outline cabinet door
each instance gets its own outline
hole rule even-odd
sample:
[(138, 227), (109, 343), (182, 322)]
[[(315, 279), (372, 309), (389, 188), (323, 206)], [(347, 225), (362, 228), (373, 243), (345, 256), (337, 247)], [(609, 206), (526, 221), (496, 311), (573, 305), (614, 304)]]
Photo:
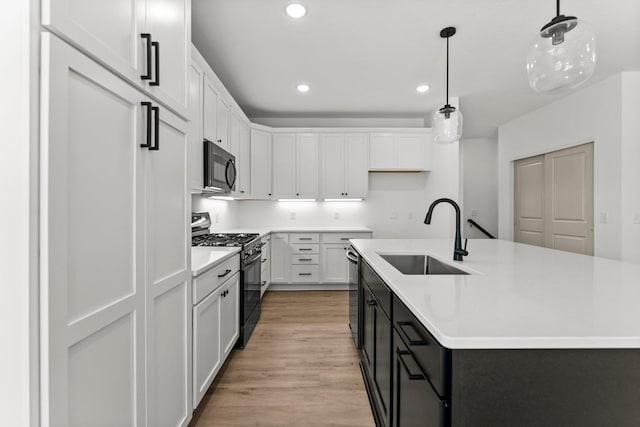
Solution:
[(240, 144), (239, 155), (236, 159), (236, 163), (238, 170), (238, 181), (237, 188), (239, 188), (239, 197), (249, 197), (251, 193), (251, 156), (250, 131), (248, 126), (241, 124), (240, 127)]
[(187, 425), (191, 417), (190, 379), (191, 365), (191, 289), (189, 280), (191, 272), (187, 262), (189, 230), (187, 225), (190, 217), (187, 188), (187, 123), (166, 109), (160, 107), (158, 134), (159, 150), (147, 151), (145, 175), (146, 187), (146, 275), (147, 379), (148, 425), (174, 427)]
[(322, 179), (322, 198), (340, 198), (344, 197), (345, 189), (345, 160), (344, 135), (322, 135), (321, 140), (321, 161), (322, 169), (321, 173)]
[(396, 161), (395, 143), (393, 134), (372, 134), (370, 142), (370, 156), (369, 169), (377, 170), (394, 169), (395, 167)]
[(272, 234), (271, 243), (271, 283), (290, 283), (291, 279), (291, 253), (288, 234)]
[(269, 199), (272, 195), (271, 156), (271, 135), (265, 132), (256, 130), (251, 130), (250, 150), (251, 162), (251, 194), (252, 198), (261, 199)]
[(191, 190), (202, 190), (204, 182), (203, 167), (203, 131), (202, 127), (203, 119), (203, 94), (204, 74), (201, 68), (194, 62), (192, 61), (189, 76), (189, 101), (188, 105), (189, 109), (189, 168), (190, 186)]
[(217, 98), (217, 126), (216, 130), (217, 138), (215, 141), (223, 148), (228, 151), (230, 151), (229, 134), (229, 122), (230, 118), (229, 111), (229, 106), (225, 100), (219, 95)]
[(372, 377), (373, 381), (379, 400), (379, 408), (387, 425), (389, 425), (390, 418), (392, 383), (391, 379), (392, 367), (392, 324), (390, 320), (379, 306), (375, 304), (372, 309), (374, 328), (374, 357)]
[(374, 339), (375, 327), (374, 320), (375, 320), (373, 307), (370, 305), (372, 301), (375, 301), (371, 292), (367, 286), (362, 285), (363, 296), (362, 313), (361, 319), (363, 323), (362, 330), (363, 335), (362, 338), (362, 352), (365, 366), (371, 376), (372, 376), (374, 360)]
[(345, 135), (345, 161), (344, 165), (345, 171), (345, 197), (350, 198), (365, 198), (368, 191), (368, 144), (366, 135)]
[(113, 69), (136, 85), (143, 87), (141, 76), (146, 73), (146, 48), (139, 34), (144, 32), (145, 24), (145, 0), (80, 1), (68, 0), (42, 0), (42, 24), (94, 58)]
[(296, 197), (303, 198), (309, 198), (318, 199), (318, 165), (319, 161), (318, 154), (318, 135), (296, 135), (296, 180), (297, 182)]
[(240, 121), (235, 113), (231, 112), (229, 116), (229, 152), (235, 156), (237, 161), (239, 156), (240, 146)]
[(232, 350), (239, 336), (239, 297), (240, 275), (241, 274), (237, 273), (228, 280), (228, 281), (223, 287), (223, 291), (220, 305), (221, 305), (220, 337), (221, 343), (222, 360), (224, 361)]
[(203, 107), (203, 119), (202, 123), (203, 129), (203, 138), (213, 142), (217, 142), (217, 118), (218, 94), (210, 78), (205, 73), (204, 78)]
[(40, 189), (41, 226), (40, 230), (41, 312), (41, 375), (44, 380), (41, 385), (42, 416), (53, 426), (90, 426), (97, 421), (114, 426), (145, 425), (145, 354), (144, 187), (144, 160), (148, 152), (141, 147), (145, 120), (140, 103), (144, 98), (136, 89), (50, 33), (44, 33), (42, 39), (42, 117), (40, 161), (42, 183)]
[(396, 136), (396, 168), (402, 170), (425, 170), (425, 151), (426, 139), (424, 135), (418, 134), (400, 134)]
[[(191, 12), (190, 1), (184, 0), (146, 0), (146, 32), (151, 34), (153, 41), (158, 43), (158, 49), (152, 49), (155, 63), (155, 55), (159, 55), (159, 70), (154, 69), (154, 75), (159, 72), (159, 85), (153, 87), (147, 83), (148, 90), (182, 116), (186, 117), (187, 111), (187, 84), (188, 66), (190, 62), (191, 30), (190, 26), (191, 18)], [(109, 0), (110, 7), (114, 7)]]
[(275, 134), (273, 137), (273, 166), (274, 188), (274, 194), (276, 198), (294, 198), (296, 194), (296, 136), (292, 134)]
[(213, 292), (193, 308), (193, 405), (194, 409), (198, 405), (204, 395), (211, 384), (221, 365), (220, 315), (220, 303), (222, 288)]
[(322, 244), (322, 283), (348, 283), (347, 273), (348, 275), (348, 262), (346, 258), (346, 254), (347, 246), (344, 244)]

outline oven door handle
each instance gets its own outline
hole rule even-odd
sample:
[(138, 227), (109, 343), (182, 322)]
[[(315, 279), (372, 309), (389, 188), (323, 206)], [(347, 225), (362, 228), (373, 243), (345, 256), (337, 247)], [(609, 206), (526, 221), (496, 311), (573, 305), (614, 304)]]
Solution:
[(250, 265), (261, 259), (262, 254), (260, 253), (257, 254), (257, 255), (250, 259), (244, 262), (243, 265), (246, 266)]

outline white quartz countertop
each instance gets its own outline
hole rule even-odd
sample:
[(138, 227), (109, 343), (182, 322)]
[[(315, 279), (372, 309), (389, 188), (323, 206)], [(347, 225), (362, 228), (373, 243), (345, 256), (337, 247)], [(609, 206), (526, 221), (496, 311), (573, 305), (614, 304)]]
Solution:
[(191, 247), (191, 268), (193, 277), (197, 276), (212, 268), (222, 262), (239, 253), (241, 249), (238, 247)]
[(292, 226), (288, 227), (274, 227), (270, 228), (260, 227), (252, 228), (246, 227), (242, 228), (218, 230), (212, 230), (213, 233), (259, 233), (261, 238), (271, 233), (297, 233), (295, 232), (304, 233), (345, 233), (362, 232), (371, 233), (374, 231), (370, 228), (361, 226), (350, 226), (330, 227), (326, 226), (312, 227), (301, 227)]
[[(640, 265), (547, 249), (500, 240), (475, 239), (468, 242), (469, 256), (462, 262), (453, 261), (453, 239), (424, 239), (406, 240), (384, 239), (359, 239), (351, 241), (355, 248), (380, 277), (405, 304), (443, 346), (454, 349), (593, 348), (640, 348)], [(379, 254), (427, 254), (466, 271), (471, 275), (404, 275), (382, 258)]]

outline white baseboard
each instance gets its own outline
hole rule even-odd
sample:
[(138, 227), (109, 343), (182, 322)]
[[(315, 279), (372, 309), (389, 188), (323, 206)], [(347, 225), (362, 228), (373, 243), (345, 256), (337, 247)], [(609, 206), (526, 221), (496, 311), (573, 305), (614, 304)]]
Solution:
[(267, 290), (278, 291), (297, 291), (338, 290), (348, 290), (348, 283), (336, 283), (316, 284), (318, 283), (310, 284), (280, 284), (272, 283)]

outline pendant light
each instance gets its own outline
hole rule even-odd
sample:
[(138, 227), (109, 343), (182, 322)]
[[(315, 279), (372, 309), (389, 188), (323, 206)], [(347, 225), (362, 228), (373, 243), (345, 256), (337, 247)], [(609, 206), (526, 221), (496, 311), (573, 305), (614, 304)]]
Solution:
[(440, 37), (447, 39), (447, 60), (446, 83), (446, 103), (443, 107), (436, 111), (433, 117), (432, 125), (434, 134), (434, 142), (442, 144), (450, 144), (459, 140), (462, 136), (463, 120), (462, 113), (454, 107), (449, 104), (449, 38), (456, 34), (456, 27), (447, 27), (440, 31)]
[(589, 24), (572, 16), (565, 16), (560, 14), (560, 0), (556, 0), (556, 16), (542, 28), (530, 45), (527, 57), (527, 69), (529, 84), (536, 91), (541, 92), (552, 93), (575, 88), (587, 81), (592, 75), (595, 69), (596, 57), (596, 49), (594, 31)]

